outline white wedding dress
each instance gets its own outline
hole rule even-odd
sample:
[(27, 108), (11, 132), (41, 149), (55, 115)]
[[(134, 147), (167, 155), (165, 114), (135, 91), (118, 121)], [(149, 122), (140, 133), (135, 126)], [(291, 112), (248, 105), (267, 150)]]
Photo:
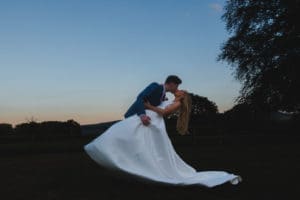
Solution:
[[(131, 175), (141, 180), (165, 184), (182, 185), (194, 185), (196, 184), (208, 187), (213, 187), (228, 182), (236, 184), (242, 180), (240, 176), (223, 171), (201, 171), (197, 172), (194, 168), (183, 161), (174, 149), (166, 131), (164, 119), (156, 113), (150, 110), (146, 110), (146, 114), (151, 117), (151, 124), (148, 126), (144, 126), (137, 114), (118, 122), (113, 125), (102, 134), (89, 143), (84, 146), (85, 152), (97, 163), (109, 169), (116, 170), (125, 174)], [(164, 101), (159, 107), (164, 108), (172, 102), (170, 101)]]

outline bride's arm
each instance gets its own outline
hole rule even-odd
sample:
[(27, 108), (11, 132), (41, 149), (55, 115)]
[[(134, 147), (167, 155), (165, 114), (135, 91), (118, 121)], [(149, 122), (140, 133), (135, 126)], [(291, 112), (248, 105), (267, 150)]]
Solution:
[(165, 116), (169, 115), (179, 109), (180, 105), (181, 105), (180, 101), (175, 101), (175, 102), (171, 104), (164, 109), (157, 107), (152, 105), (148, 102), (145, 103), (145, 107), (153, 111), (158, 113), (160, 115)]

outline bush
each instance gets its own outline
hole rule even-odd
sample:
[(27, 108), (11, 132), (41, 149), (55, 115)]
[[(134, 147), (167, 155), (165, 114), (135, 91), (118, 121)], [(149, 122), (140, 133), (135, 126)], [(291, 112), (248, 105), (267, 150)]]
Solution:
[(13, 128), (11, 124), (4, 123), (0, 123), (0, 136), (3, 135), (8, 135), (13, 133)]
[(32, 140), (39, 139), (47, 139), (51, 138), (68, 137), (81, 136), (81, 129), (80, 124), (73, 120), (69, 120), (65, 122), (53, 121), (47, 121), (39, 123), (32, 121), (28, 123), (24, 123), (16, 125), (15, 132), (17, 135), (21, 136), (25, 136), (32, 139)]

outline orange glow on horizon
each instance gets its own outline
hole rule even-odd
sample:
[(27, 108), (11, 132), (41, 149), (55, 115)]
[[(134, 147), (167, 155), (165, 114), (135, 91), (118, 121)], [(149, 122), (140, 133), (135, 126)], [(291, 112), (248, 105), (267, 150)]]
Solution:
[[(8, 123), (13, 125), (14, 126), (21, 123), (25, 123), (30, 121), (32, 120), (37, 122), (48, 121), (66, 121), (72, 119), (82, 125), (89, 124), (94, 124), (113, 121), (118, 120), (120, 120), (124, 118), (122, 113), (118, 113), (112, 112), (111, 113), (107, 112), (108, 113), (90, 114), (63, 114), (65, 115), (50, 113), (52, 114), (35, 114), (27, 116), (23, 115), (24, 116), (15, 116), (17, 115), (11, 116), (1, 117), (1, 119), (0, 123)], [(225, 105), (219, 107), (219, 112), (222, 113), (225, 111), (230, 109), (230, 107)]]
[(50, 121), (66, 121), (72, 119), (79, 123), (81, 125), (90, 124), (94, 124), (99, 123), (112, 121), (119, 120), (123, 119), (123, 116), (120, 114), (110, 113), (112, 114), (108, 114), (102, 115), (104, 114), (94, 115), (69, 115), (59, 116), (51, 115), (53, 116), (42, 115), (38, 115), (27, 117), (20, 116), (16, 117), (10, 116), (12, 117), (1, 117), (1, 119), (0, 123), (8, 123), (13, 125), (14, 126), (18, 124), (25, 123), (26, 123), (32, 120), (37, 122)]

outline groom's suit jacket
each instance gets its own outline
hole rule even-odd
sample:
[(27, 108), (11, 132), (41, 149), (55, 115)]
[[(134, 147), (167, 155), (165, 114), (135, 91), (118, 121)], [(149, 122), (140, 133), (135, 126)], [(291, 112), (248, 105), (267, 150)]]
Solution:
[(154, 82), (149, 85), (138, 95), (136, 100), (131, 106), (125, 114), (124, 117), (127, 118), (135, 114), (140, 115), (145, 114), (145, 110), (144, 103), (145, 100), (149, 101), (151, 105), (156, 106), (157, 106), (164, 100), (165, 96), (164, 86), (155, 82)]

